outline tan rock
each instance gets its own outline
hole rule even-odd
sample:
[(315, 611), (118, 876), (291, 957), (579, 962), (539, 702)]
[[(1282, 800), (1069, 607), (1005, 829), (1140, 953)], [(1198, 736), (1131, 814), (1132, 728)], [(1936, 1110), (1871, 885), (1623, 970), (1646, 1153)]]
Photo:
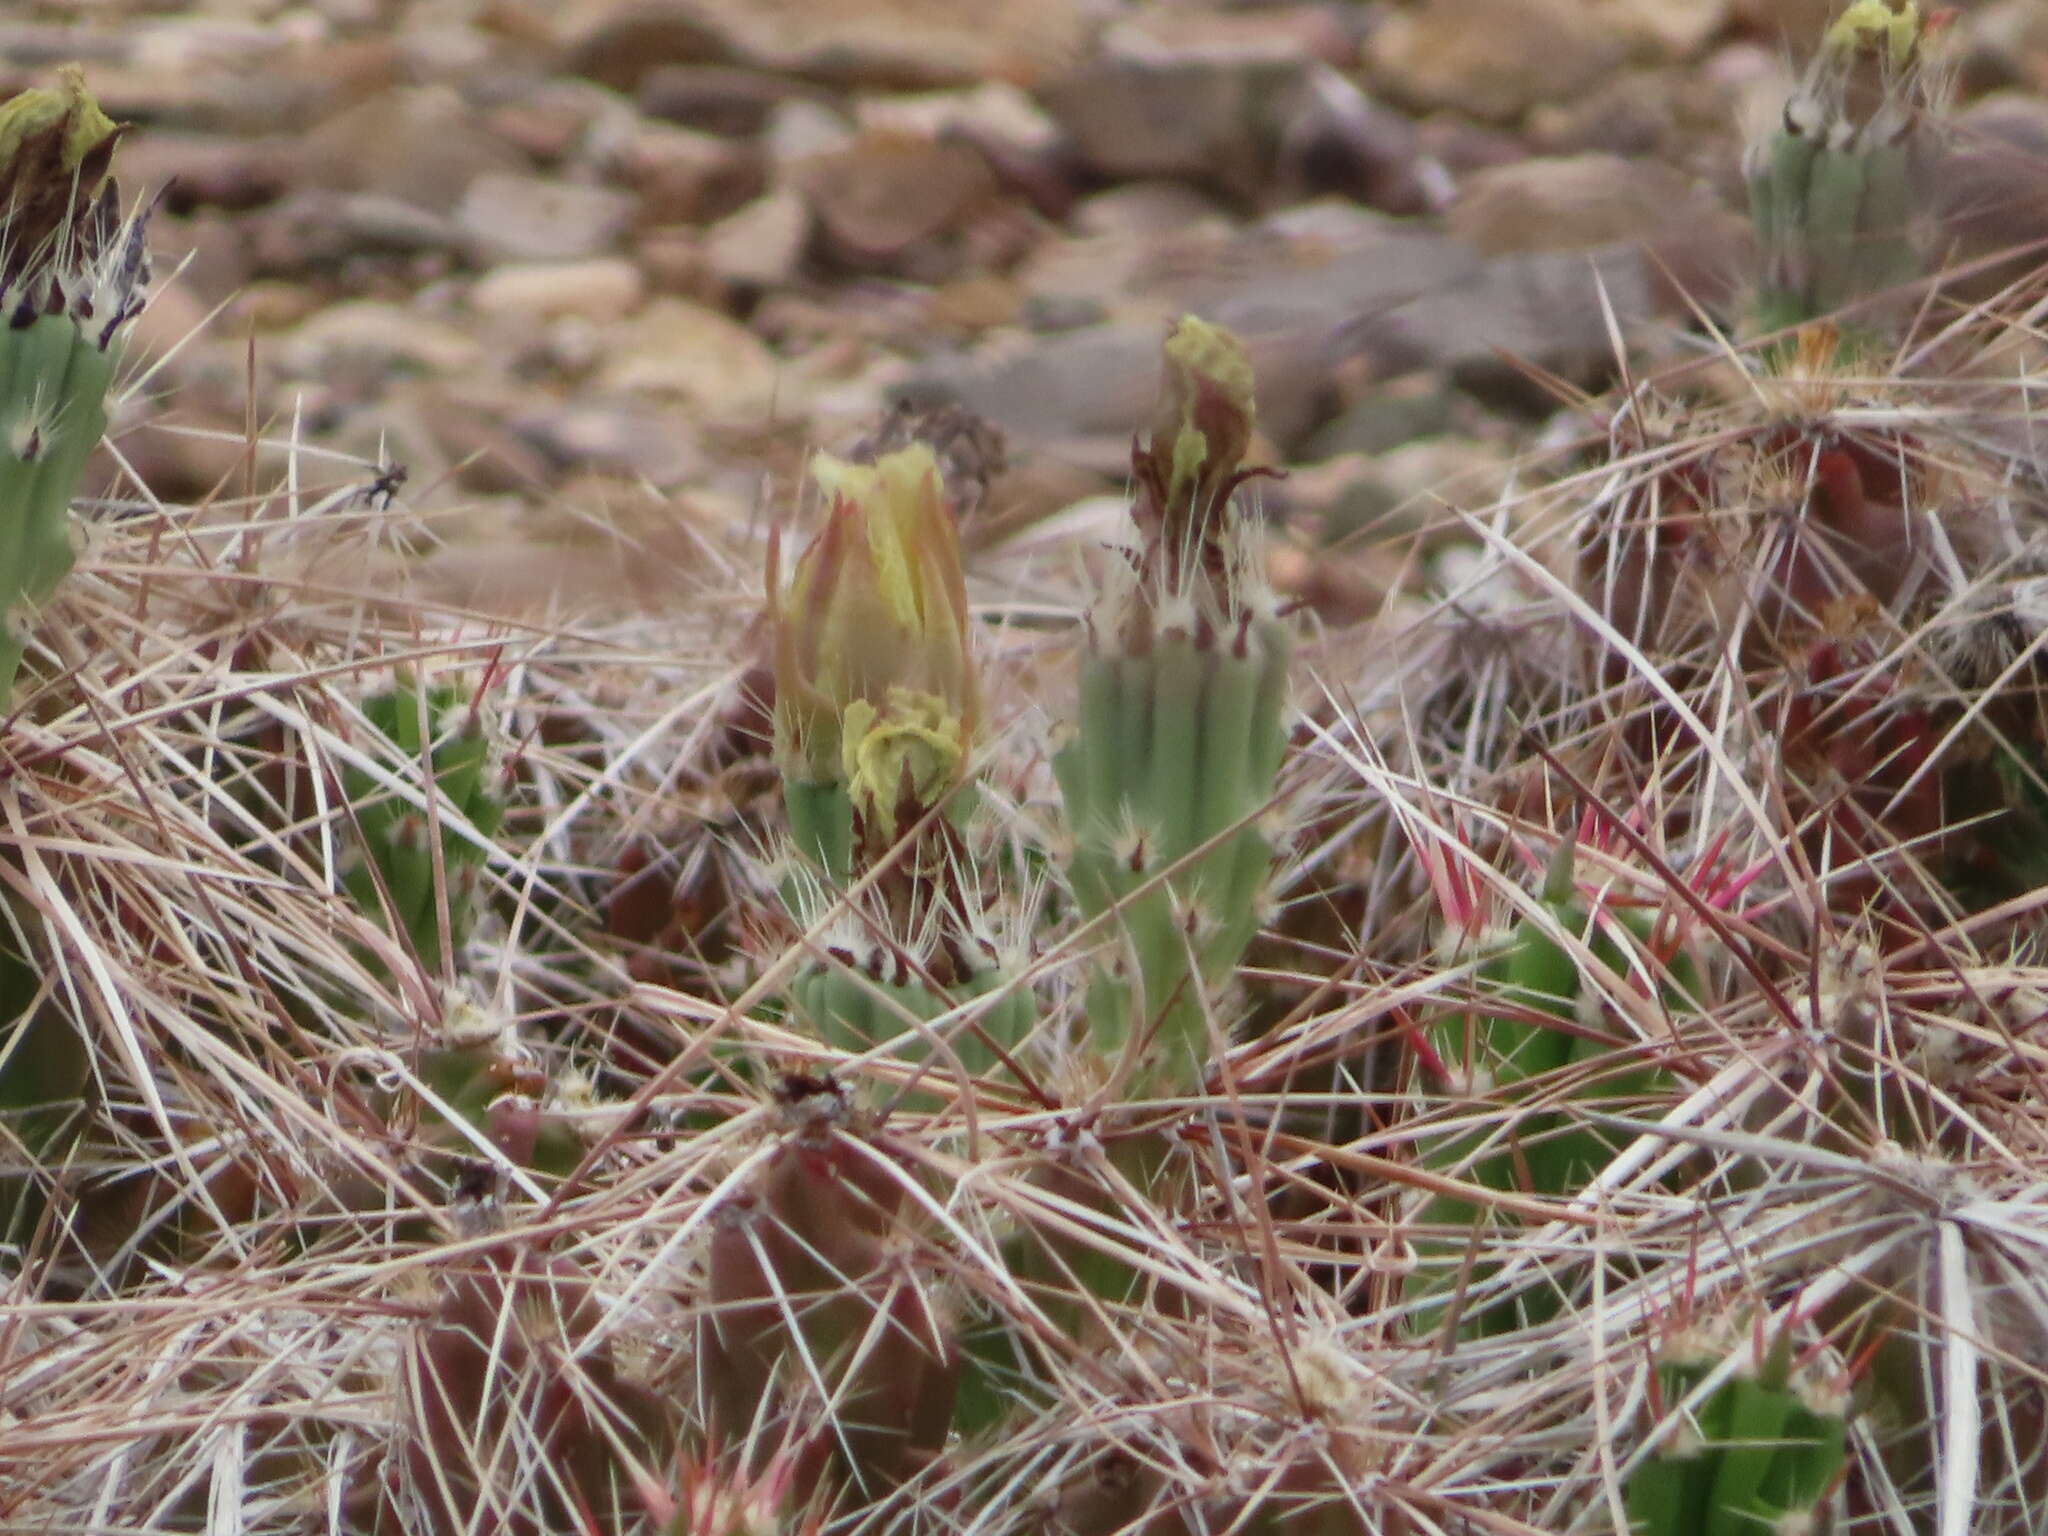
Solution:
[(587, 260), (549, 263), (511, 263), (496, 267), (479, 278), (469, 294), (472, 307), (483, 313), (548, 319), (571, 316), (601, 321), (620, 319), (637, 308), (644, 297), (645, 283), (636, 265), (622, 258), (596, 258)]
[(599, 386), (619, 393), (643, 393), (671, 398), (719, 422), (754, 423), (766, 418), (775, 402), (782, 369), (771, 351), (745, 327), (712, 310), (674, 298), (657, 299), (615, 334), (609, 360), (599, 369)]
[(708, 230), (702, 244), (702, 258), (715, 278), (740, 288), (770, 288), (782, 286), (795, 278), (811, 233), (812, 223), (809, 205), (798, 191), (785, 187), (757, 199)]
[(1367, 44), (1366, 61), (1375, 82), (1388, 94), (1425, 109), (1450, 108), (1489, 120), (1512, 121), (1540, 102), (1561, 100), (1594, 84), (1622, 61), (1626, 49), (1600, 23), (1590, 7), (1575, 0), (1425, 0), (1424, 5), (1390, 15)]
[(1656, 239), (1695, 220), (1718, 217), (1724, 210), (1679, 172), (1662, 163), (1601, 153), (1531, 159), (1480, 171), (1468, 177), (1448, 215), (1450, 228), (1486, 255), (1517, 251), (1578, 249)]

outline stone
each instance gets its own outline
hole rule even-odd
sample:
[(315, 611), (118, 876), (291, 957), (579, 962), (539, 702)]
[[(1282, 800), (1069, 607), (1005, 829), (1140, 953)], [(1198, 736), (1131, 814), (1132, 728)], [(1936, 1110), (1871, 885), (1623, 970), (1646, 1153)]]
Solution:
[(611, 158), (611, 170), (639, 196), (638, 217), (650, 223), (706, 223), (725, 216), (762, 192), (766, 167), (760, 151), (752, 144), (666, 123), (642, 121)]
[(590, 470), (643, 480), (661, 490), (681, 484), (702, 469), (702, 449), (674, 411), (631, 401), (594, 400), (547, 407), (517, 417), (509, 424), (521, 439), (542, 453), (557, 470)]
[(753, 137), (767, 126), (776, 107), (786, 100), (811, 93), (805, 84), (773, 73), (727, 65), (693, 64), (666, 64), (651, 69), (638, 83), (635, 100), (642, 114), (700, 131), (730, 137)]
[(1602, 26), (1627, 47), (1632, 58), (1640, 62), (1658, 64), (1682, 61), (1694, 57), (1725, 28), (1730, 18), (1730, 0), (1594, 0), (1591, 9)]
[(645, 281), (634, 263), (620, 258), (593, 258), (571, 262), (503, 264), (482, 275), (470, 290), (470, 305), (480, 313), (547, 319), (571, 316), (600, 321), (620, 319), (638, 307), (644, 297)]
[(806, 162), (795, 179), (809, 202), (834, 255), (851, 266), (887, 268), (913, 247), (957, 231), (995, 199), (998, 188), (984, 158), (969, 145), (902, 133), (876, 131), (864, 133), (843, 151)]
[(457, 220), (481, 257), (491, 260), (560, 260), (596, 255), (615, 245), (634, 213), (632, 197), (613, 189), (536, 176), (490, 172), (471, 182), (457, 209)]
[(453, 372), (473, 367), (482, 357), (482, 345), (463, 328), (425, 317), (405, 305), (365, 299), (333, 304), (309, 318), (277, 346), (279, 366), (299, 377), (325, 377), (346, 370), (352, 372), (396, 369), (411, 372)]
[(524, 161), (517, 151), (491, 134), (462, 96), (442, 85), (387, 90), (322, 121), (305, 139), (298, 165), (303, 187), (366, 192), (444, 215), (458, 204), (474, 180), (486, 174), (522, 170)]
[(619, 394), (643, 393), (667, 397), (720, 423), (756, 424), (767, 418), (775, 404), (782, 370), (776, 358), (750, 330), (715, 311), (675, 298), (658, 298), (613, 336), (609, 357), (598, 370), (599, 388)]
[(1486, 255), (1529, 250), (1571, 250), (1656, 240), (1679, 228), (1688, 229), (1729, 216), (1716, 200), (1671, 166), (1601, 153), (1563, 157), (1538, 157), (1480, 171), (1467, 178), (1448, 213), (1448, 227)]
[(1431, 204), (1417, 130), (1409, 118), (1373, 100), (1344, 73), (1319, 63), (1303, 75), (1279, 125), (1277, 175), (1291, 196), (1341, 195), (1383, 212), (1405, 215), (1424, 212)]
[(784, 286), (796, 277), (811, 236), (812, 220), (809, 204), (796, 189), (784, 187), (759, 198), (714, 225), (705, 235), (700, 249), (703, 263), (717, 280), (744, 289), (764, 289)]
[(1599, 82), (1624, 60), (1625, 48), (1579, 0), (1426, 0), (1419, 6), (1390, 13), (1369, 40), (1365, 56), (1371, 79), (1387, 94), (1423, 110), (1446, 108), (1491, 121), (1512, 122), (1540, 102), (1564, 100)]

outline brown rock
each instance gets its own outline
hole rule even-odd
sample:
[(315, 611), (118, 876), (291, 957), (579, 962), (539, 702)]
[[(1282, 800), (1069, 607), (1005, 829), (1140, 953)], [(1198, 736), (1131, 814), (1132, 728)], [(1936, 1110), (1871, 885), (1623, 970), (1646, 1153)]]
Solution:
[(490, 172), (509, 173), (524, 169), (523, 156), (491, 134), (466, 101), (444, 86), (400, 88), (383, 92), (323, 121), (305, 140), (299, 167), (305, 186), (371, 193), (444, 215), (455, 207), (476, 178)]
[(1599, 22), (1590, 7), (1575, 0), (1425, 0), (1421, 6), (1391, 14), (1369, 40), (1366, 59), (1373, 77), (1387, 93), (1424, 109), (1449, 108), (1493, 121), (1513, 121), (1539, 102), (1562, 100), (1596, 83), (1622, 61), (1625, 49)]
[(1481, 171), (1467, 178), (1449, 212), (1449, 227), (1484, 254), (1537, 250), (1570, 250), (1659, 239), (1677, 228), (1696, 229), (1700, 221), (1725, 219), (1729, 214), (1678, 171), (1658, 162), (1599, 154), (1533, 159)]
[(721, 422), (754, 423), (766, 417), (775, 403), (782, 369), (768, 349), (745, 327), (709, 309), (675, 298), (656, 299), (616, 334), (599, 377), (600, 387), (621, 394), (644, 393), (670, 397)]
[(760, 151), (745, 142), (660, 122), (641, 122), (617, 152), (615, 172), (639, 196), (641, 220), (656, 223), (704, 223), (726, 216), (760, 193), (765, 182), (765, 169)]
[(797, 179), (835, 256), (853, 267), (889, 268), (917, 246), (958, 230), (996, 198), (996, 184), (984, 158), (970, 146), (913, 135), (877, 131), (863, 134), (844, 151), (811, 161), (800, 169)]
[(732, 137), (748, 137), (763, 131), (777, 104), (813, 89), (787, 77), (768, 72), (724, 65), (670, 64), (650, 69), (639, 82), (636, 97), (640, 110), (647, 115), (700, 131)]
[(556, 263), (521, 263), (501, 265), (480, 277), (470, 291), (470, 304), (481, 313), (547, 319), (571, 316), (600, 321), (620, 319), (638, 307), (646, 287), (639, 268), (623, 258), (593, 258), (588, 260)]

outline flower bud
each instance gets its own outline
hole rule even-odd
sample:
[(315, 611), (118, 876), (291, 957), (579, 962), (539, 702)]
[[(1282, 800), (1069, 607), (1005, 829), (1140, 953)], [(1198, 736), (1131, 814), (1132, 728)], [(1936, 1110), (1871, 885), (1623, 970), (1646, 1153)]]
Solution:
[(776, 601), (776, 758), (786, 781), (795, 784), (842, 784), (870, 837), (892, 838), (900, 829), (899, 810), (932, 807), (959, 780), (978, 708), (958, 536), (946, 505), (940, 472), (928, 445), (914, 443), (865, 466), (818, 455), (811, 475), (829, 502), (825, 526), (798, 560), (790, 585)]
[(102, 111), (86, 89), (80, 69), (72, 65), (60, 72), (58, 88), (26, 90), (0, 105), (0, 211), (4, 211), (6, 239), (0, 242), (0, 292), (9, 292), (20, 280), (36, 275), (78, 241), (77, 226), (92, 213), (96, 191), (107, 172), (121, 129)]

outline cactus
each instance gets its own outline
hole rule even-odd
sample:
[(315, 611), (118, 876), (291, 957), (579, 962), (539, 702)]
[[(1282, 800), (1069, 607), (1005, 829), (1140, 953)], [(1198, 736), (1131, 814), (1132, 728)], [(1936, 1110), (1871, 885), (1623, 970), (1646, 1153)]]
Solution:
[(405, 680), (363, 703), (363, 716), (378, 738), (366, 753), (403, 784), (419, 783), (419, 796), (391, 789), (367, 770), (351, 765), (342, 776), (362, 851), (345, 873), (347, 890), (361, 912), (382, 918), (423, 968), (435, 974), (462, 949), (474, 920), (478, 872), (486, 851), (478, 842), (494, 837), (503, 819), (503, 802), (490, 778), (491, 749), (475, 702), (453, 685), (422, 686)]
[(412, 1416), (403, 1456), (394, 1459), (379, 1531), (418, 1530), (398, 1513), (395, 1498), (402, 1489), (433, 1533), (472, 1532), (480, 1520), (510, 1536), (541, 1536), (566, 1529), (618, 1534), (638, 1528), (634, 1473), (667, 1458), (674, 1431), (663, 1401), (620, 1370), (608, 1345), (591, 1337), (605, 1313), (588, 1277), (572, 1262), (506, 1229), (501, 1185), (490, 1165), (474, 1164), (458, 1186), (451, 1218), (462, 1243), (437, 1265), (437, 1294), (407, 1357), (403, 1398)]
[(1633, 1536), (1754, 1536), (1760, 1532), (1795, 1533), (1819, 1529), (1825, 1502), (1843, 1468), (1846, 1452), (1846, 1398), (1810, 1366), (1795, 1365), (1789, 1340), (1780, 1339), (1765, 1353), (1746, 1347), (1733, 1373), (1720, 1369), (1731, 1353), (1694, 1333), (1682, 1333), (1668, 1340), (1656, 1365), (1653, 1403), (1665, 1420), (1675, 1422), (1627, 1481), (1626, 1504)]
[[(1895, 12), (1885, 0), (1857, 0), (1828, 30), (1800, 91), (1788, 102), (1777, 130), (1750, 150), (1746, 168), (1752, 215), (1764, 263), (1756, 316), (1764, 330), (1773, 332), (1819, 319), (1910, 280), (1921, 271), (1912, 184), (1927, 115), (1938, 90), (1922, 46), (1928, 26), (1912, 2)], [(1854, 88), (1873, 68), (1881, 79), (1879, 104), (1866, 112)]]
[(796, 1083), (785, 1099), (786, 1128), (746, 1188), (718, 1212), (710, 1250), (707, 1311), (700, 1328), (700, 1380), (715, 1441), (764, 1447), (785, 1441), (796, 1447), (796, 1483), (811, 1494), (881, 1496), (914, 1477), (943, 1447), (954, 1419), (960, 1360), (951, 1324), (930, 1293), (903, 1241), (901, 1185), (879, 1165), (887, 1152), (860, 1137), (843, 1097), (829, 1085)]
[[(1565, 840), (1548, 869), (1538, 912), (1524, 916), (1478, 969), (1480, 993), (1502, 1012), (1458, 1011), (1437, 1022), (1431, 1030), (1431, 1071), (1445, 1076), (1455, 1097), (1509, 1105), (1512, 1118), (1459, 1135), (1421, 1138), (1418, 1150), (1422, 1164), (1486, 1189), (1559, 1201), (1575, 1196), (1604, 1168), (1618, 1148), (1613, 1134), (1578, 1122), (1571, 1111), (1525, 1109), (1532, 1100), (1550, 1097), (1560, 1076), (1575, 1069), (1602, 1068), (1571, 1097), (1625, 1103), (1643, 1100), (1668, 1087), (1668, 1075), (1598, 1034), (1599, 991), (1577, 958), (1580, 948), (1618, 978), (1632, 975), (1631, 961), (1575, 890), (1576, 839)], [(1423, 1200), (1414, 1219), (1429, 1235), (1416, 1240), (1419, 1260), (1405, 1287), (1409, 1301), (1428, 1301), (1410, 1322), (1418, 1334), (1438, 1328), (1465, 1280), (1463, 1260), (1475, 1224), (1483, 1228), (1504, 1218), (1489, 1205), (1438, 1193)], [(1460, 1320), (1467, 1336), (1501, 1331), (1554, 1316), (1560, 1297), (1548, 1287), (1476, 1306)], [(1697, 979), (1683, 954), (1671, 955), (1661, 997), (1667, 1007), (1697, 996)], [(1647, 955), (1654, 955), (1651, 918), (1641, 910), (1609, 907), (1605, 914)]]
[(1187, 316), (1166, 341), (1163, 386), (1148, 443), (1133, 450), (1135, 543), (1113, 555), (1109, 578), (1089, 619), (1081, 666), (1079, 729), (1054, 762), (1074, 843), (1072, 880), (1084, 917), (1112, 921), (1130, 964), (1100, 976), (1090, 991), (1089, 1019), (1098, 1048), (1115, 1058), (1140, 1040), (1168, 1083), (1195, 1080), (1209, 1053), (1208, 992), (1229, 976), (1256, 930), (1272, 849), (1256, 821), (1268, 805), (1283, 752), (1290, 635), (1264, 582), (1252, 520), (1238, 499), (1254, 422), (1251, 366), (1234, 336)]
[(950, 1053), (974, 1076), (989, 1072), (1028, 1031), (1034, 1014), (1028, 996), (1009, 981), (979, 920), (979, 893), (961, 827), (973, 798), (968, 764), (980, 704), (958, 543), (937, 462), (928, 446), (915, 442), (861, 466), (818, 455), (810, 473), (828, 502), (825, 526), (799, 558), (786, 594), (771, 563), (776, 664), (775, 749), (799, 865), (785, 888), (790, 911), (804, 927), (828, 926), (826, 954), (790, 988), (798, 1012), (828, 1045), (861, 1053), (891, 1038), (920, 1041), (919, 1027), (983, 997), (966, 1026), (951, 1030)]
[(25, 649), (24, 625), (73, 566), (69, 510), (87, 459), (106, 429), (106, 396), (118, 361), (118, 339), (140, 308), (148, 271), (142, 214), (122, 224), (109, 164), (123, 130), (102, 113), (74, 66), (62, 72), (56, 89), (31, 89), (0, 105), (0, 572), (0, 709), (7, 706)]

